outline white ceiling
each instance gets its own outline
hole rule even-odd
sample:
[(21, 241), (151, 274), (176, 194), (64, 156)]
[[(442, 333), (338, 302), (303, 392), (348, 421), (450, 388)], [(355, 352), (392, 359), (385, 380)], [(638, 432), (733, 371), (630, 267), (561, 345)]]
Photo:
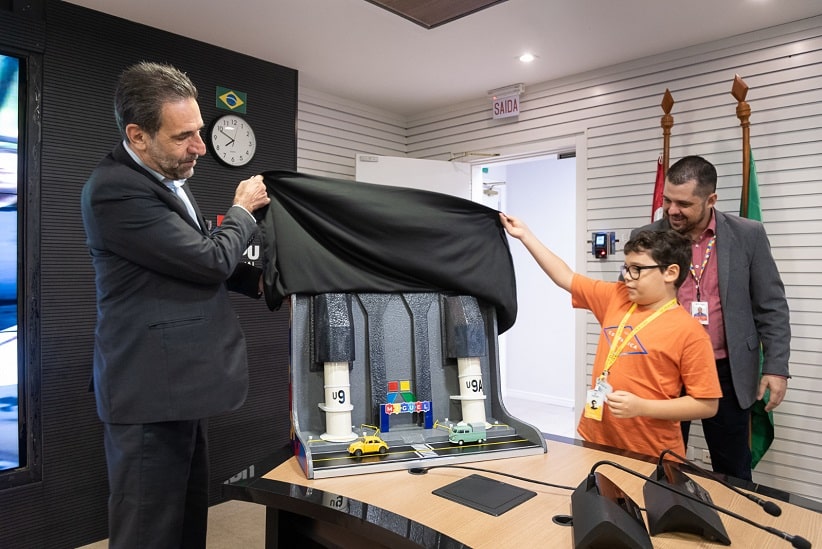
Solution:
[[(527, 86), (701, 43), (822, 14), (822, 3), (818, 0), (510, 0), (430, 30), (363, 0), (71, 0), (72, 3), (209, 43), (298, 70), (301, 85), (401, 115), (413, 115), (465, 101), (484, 98), (488, 90), (520, 82)], [(516, 58), (527, 50), (539, 57), (529, 65), (522, 65)]]

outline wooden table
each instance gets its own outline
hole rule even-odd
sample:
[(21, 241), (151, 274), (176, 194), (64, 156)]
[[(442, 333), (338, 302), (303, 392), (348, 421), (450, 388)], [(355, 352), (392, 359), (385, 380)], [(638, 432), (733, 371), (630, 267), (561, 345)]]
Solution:
[[(496, 471), (574, 488), (586, 479), (593, 465), (602, 460), (613, 461), (641, 474), (651, 476), (656, 464), (641, 457), (559, 437), (548, 437), (548, 452), (544, 454), (472, 463), (467, 466), (488, 470), (480, 472), (458, 468), (433, 468), (423, 475), (412, 475), (407, 470), (311, 480), (307, 479), (293, 456), (278, 464), (258, 464), (240, 473), (224, 485), (224, 492), (230, 498), (256, 502), (267, 506), (267, 547), (311, 546), (309, 539), (320, 546), (359, 547), (518, 548), (545, 547), (574, 548), (573, 528), (554, 523), (551, 518), (571, 515), (571, 491), (496, 475)], [(822, 507), (816, 502), (754, 485), (746, 486), (777, 501), (782, 510), (780, 518), (771, 517), (755, 504), (711, 479), (690, 475), (710, 493), (714, 503), (762, 525), (805, 538), (822, 549)], [(434, 490), (471, 474), (477, 474), (534, 491), (537, 495), (499, 516), (494, 516), (432, 494)], [(719, 514), (734, 547), (782, 549), (792, 546), (788, 541), (728, 516)], [(596, 468), (642, 507), (644, 480), (604, 463)], [(716, 548), (721, 546), (691, 534), (665, 533), (651, 537), (654, 548)]]

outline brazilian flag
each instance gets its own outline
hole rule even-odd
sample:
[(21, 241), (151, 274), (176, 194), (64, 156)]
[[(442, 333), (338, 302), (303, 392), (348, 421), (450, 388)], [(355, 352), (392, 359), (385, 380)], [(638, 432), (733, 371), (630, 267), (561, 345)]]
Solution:
[(217, 86), (216, 91), (216, 106), (218, 109), (230, 111), (238, 113), (245, 114), (247, 107), (247, 94), (238, 90)]
[[(774, 438), (773, 412), (766, 412), (765, 407), (768, 401), (769, 395), (767, 391), (762, 400), (755, 402), (752, 408), (751, 423), (751, 440), (752, 468), (757, 465), (769, 448)], [(747, 218), (762, 222), (761, 206), (758, 189), (758, 184), (753, 153), (751, 151), (749, 163), (748, 197)], [(760, 347), (760, 377), (764, 357)], [(740, 215), (744, 216), (743, 204), (740, 204)]]

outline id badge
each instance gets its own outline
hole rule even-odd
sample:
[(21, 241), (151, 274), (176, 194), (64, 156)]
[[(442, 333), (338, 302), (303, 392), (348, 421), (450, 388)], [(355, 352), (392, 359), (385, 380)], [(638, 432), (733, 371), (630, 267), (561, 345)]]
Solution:
[(584, 413), (584, 417), (598, 421), (602, 421), (602, 411), (605, 399), (604, 395), (598, 389), (588, 389), (586, 393), (586, 401)]
[(595, 390), (601, 393), (604, 401), (607, 401), (607, 397), (613, 390), (612, 386), (608, 383), (604, 377), (601, 377), (597, 379)]
[(691, 303), (691, 313), (693, 317), (697, 320), (703, 325), (709, 325), (708, 306), (708, 302), (702, 301), (695, 301)]

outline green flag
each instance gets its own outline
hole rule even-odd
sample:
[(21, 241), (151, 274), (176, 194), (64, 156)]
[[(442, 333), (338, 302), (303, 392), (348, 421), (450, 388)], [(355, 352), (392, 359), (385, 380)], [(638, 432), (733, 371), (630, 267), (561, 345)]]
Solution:
[[(770, 396), (766, 393), (762, 400), (755, 402), (752, 408), (751, 423), (751, 440), (752, 468), (755, 468), (769, 448), (774, 438), (773, 412), (765, 412), (765, 406)], [(762, 216), (758, 188), (757, 176), (753, 154), (751, 151), (749, 163), (748, 198), (747, 218), (762, 221)], [(760, 347), (760, 376), (764, 358)], [(743, 204), (740, 204), (740, 216), (743, 211)]]
[[(751, 151), (749, 159), (748, 199), (747, 210), (747, 218), (762, 222), (761, 208), (758, 189), (758, 184), (754, 158), (752, 151)], [(743, 205), (741, 202), (740, 207), (740, 215), (743, 215)]]

